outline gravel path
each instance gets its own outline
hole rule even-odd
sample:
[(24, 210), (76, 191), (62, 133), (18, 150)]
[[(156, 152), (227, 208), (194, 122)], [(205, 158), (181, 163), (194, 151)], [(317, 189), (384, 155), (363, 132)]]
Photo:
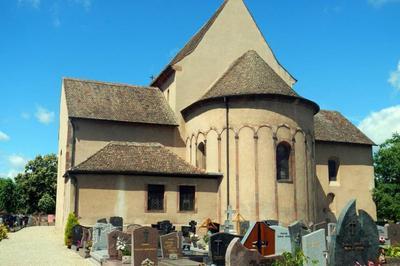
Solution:
[(25, 228), (16, 233), (8, 233), (9, 238), (0, 242), (0, 265), (3, 266), (34, 266), (61, 265), (64, 266), (83, 265), (93, 266), (89, 261), (82, 258), (76, 253), (63, 246), (63, 238), (62, 234), (56, 231), (54, 227), (41, 226), (39, 227), (31, 227)]

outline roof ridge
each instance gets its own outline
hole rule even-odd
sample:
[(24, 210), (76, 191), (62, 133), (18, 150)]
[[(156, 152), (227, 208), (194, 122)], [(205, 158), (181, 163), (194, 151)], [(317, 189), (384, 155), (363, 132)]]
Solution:
[(125, 83), (113, 82), (101, 81), (97, 80), (83, 79), (67, 77), (63, 77), (62, 79), (63, 81), (68, 80), (81, 82), (90, 83), (100, 84), (112, 86), (122, 86), (135, 88), (144, 89), (151, 89), (158, 90), (158, 88), (152, 86), (134, 85)]
[(118, 145), (133, 146), (139, 146), (156, 147), (163, 147), (165, 146), (160, 143), (156, 142), (138, 142), (120, 141), (112, 141), (108, 144), (114, 145)]

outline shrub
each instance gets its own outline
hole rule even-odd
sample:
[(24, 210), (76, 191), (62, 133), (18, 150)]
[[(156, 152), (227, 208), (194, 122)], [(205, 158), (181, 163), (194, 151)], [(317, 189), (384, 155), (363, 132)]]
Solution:
[[(271, 265), (276, 266), (302, 266), (308, 262), (309, 261), (309, 257), (308, 259), (301, 250), (296, 250), (295, 254), (293, 255), (292, 253), (288, 252), (284, 252), (282, 255), (282, 259), (276, 261)], [(311, 261), (311, 264), (314, 265), (318, 265), (318, 261)]]
[(47, 193), (45, 193), (41, 198), (38, 203), (38, 206), (39, 210), (47, 214), (54, 213), (55, 207), (55, 202), (53, 198)]
[(389, 257), (400, 258), (400, 246), (389, 246), (386, 251), (386, 256)]
[(7, 234), (8, 232), (7, 228), (4, 224), (0, 224), (0, 241), (4, 240), (2, 239), (6, 239), (8, 238)]
[(72, 213), (70, 213), (68, 217), (66, 227), (65, 226), (64, 241), (65, 245), (67, 246), (71, 245), (72, 234), (72, 230), (74, 226), (79, 224), (77, 217)]

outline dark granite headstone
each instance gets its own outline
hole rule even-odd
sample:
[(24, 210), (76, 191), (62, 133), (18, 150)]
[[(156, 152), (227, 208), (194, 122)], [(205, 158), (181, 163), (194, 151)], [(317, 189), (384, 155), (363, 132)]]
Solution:
[(155, 263), (152, 265), (158, 265), (157, 255), (158, 239), (158, 230), (154, 228), (148, 227), (140, 227), (133, 231), (132, 238), (132, 265), (143, 265), (143, 263)]
[(376, 225), (371, 217), (367, 213), (362, 210), (359, 210), (359, 216), (357, 216), (356, 207), (356, 200), (351, 200), (342, 211), (339, 217), (336, 229), (336, 235), (333, 236), (331, 240), (330, 251), (330, 265), (338, 266), (341, 265), (354, 265), (358, 263), (362, 265), (368, 265), (369, 260), (374, 262), (378, 258), (379, 242), (379, 236)]
[(246, 248), (251, 249), (256, 249), (261, 255), (265, 256), (275, 254), (275, 231), (271, 228), (264, 222), (257, 222), (251, 226), (242, 240), (242, 243)]
[(182, 257), (182, 251), (181, 246), (182, 238), (181, 233), (175, 232), (173, 232), (168, 234), (160, 236), (160, 240), (161, 252), (163, 258), (169, 258), (172, 256), (178, 258)]
[(97, 220), (97, 223), (107, 223), (107, 219), (106, 218), (102, 218), (102, 219)]
[(123, 225), (123, 218), (121, 217), (110, 217), (110, 218), (109, 222), (115, 227), (122, 231)]
[(310, 231), (304, 223), (300, 221), (297, 221), (288, 226), (288, 227), (291, 240), (292, 253), (294, 254), (297, 250), (301, 250), (302, 248), (302, 237), (310, 233)]
[(190, 220), (189, 226), (183, 226), (182, 225), (181, 230), (183, 237), (189, 237), (190, 233), (196, 234), (196, 228), (197, 222), (193, 220), (191, 222)]
[(119, 240), (123, 242), (128, 247), (125, 247), (131, 249), (131, 234), (124, 233), (120, 231), (116, 230), (117, 231), (112, 231), (112, 232), (108, 234), (108, 253), (111, 260), (115, 260), (118, 258), (117, 241)]
[(81, 225), (75, 225), (72, 229), (72, 245), (77, 247), (78, 249), (81, 245), (81, 242), (83, 233), (83, 229)]
[(400, 244), (400, 224), (387, 224), (389, 225), (385, 225), (387, 233), (387, 236), (390, 241), (391, 245), (395, 245), (395, 246)]
[(231, 241), (235, 238), (242, 238), (239, 236), (227, 233), (222, 232), (220, 233), (216, 233), (210, 236), (209, 243), (209, 256), (211, 259), (212, 263), (218, 266), (224, 266), (225, 264), (225, 256), (227, 248)]

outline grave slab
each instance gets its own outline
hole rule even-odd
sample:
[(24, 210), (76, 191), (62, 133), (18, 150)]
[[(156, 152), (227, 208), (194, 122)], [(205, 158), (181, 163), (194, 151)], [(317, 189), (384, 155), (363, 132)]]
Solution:
[(321, 229), (306, 235), (302, 237), (302, 247), (304, 255), (308, 258), (308, 262), (303, 265), (308, 266), (316, 266), (314, 265), (323, 266), (327, 266), (327, 261), (325, 255), (327, 252), (326, 242), (325, 229)]

